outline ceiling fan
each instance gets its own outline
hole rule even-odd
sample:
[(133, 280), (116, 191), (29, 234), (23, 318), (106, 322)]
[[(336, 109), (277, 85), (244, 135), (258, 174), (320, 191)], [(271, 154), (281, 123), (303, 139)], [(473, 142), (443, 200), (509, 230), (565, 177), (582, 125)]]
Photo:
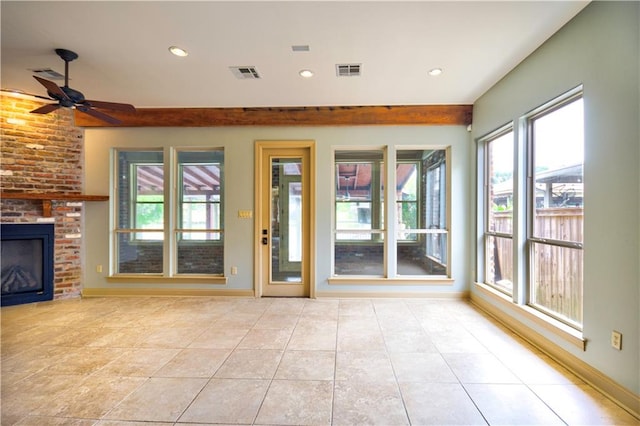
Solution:
[(79, 57), (75, 52), (65, 49), (55, 49), (56, 54), (65, 62), (65, 85), (60, 87), (56, 83), (36, 76), (33, 77), (46, 88), (48, 96), (58, 103), (51, 104), (47, 104), (32, 111), (30, 113), (42, 114), (46, 114), (56, 110), (62, 107), (70, 108), (75, 107), (77, 110), (95, 117), (103, 121), (113, 124), (119, 124), (121, 121), (97, 109), (103, 109), (126, 112), (136, 112), (135, 107), (129, 104), (109, 102), (85, 99), (84, 95), (80, 92), (69, 87), (68, 83), (69, 79), (69, 63)]

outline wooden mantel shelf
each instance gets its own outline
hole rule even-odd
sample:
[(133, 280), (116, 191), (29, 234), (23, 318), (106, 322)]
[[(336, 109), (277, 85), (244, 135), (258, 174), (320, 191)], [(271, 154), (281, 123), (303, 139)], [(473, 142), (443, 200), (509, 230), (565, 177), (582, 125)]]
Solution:
[(57, 193), (36, 193), (14, 192), (0, 192), (0, 199), (11, 199), (34, 200), (38, 200), (42, 201), (43, 209), (43, 217), (51, 217), (52, 213), (52, 201), (109, 201), (109, 195), (91, 195), (79, 194)]

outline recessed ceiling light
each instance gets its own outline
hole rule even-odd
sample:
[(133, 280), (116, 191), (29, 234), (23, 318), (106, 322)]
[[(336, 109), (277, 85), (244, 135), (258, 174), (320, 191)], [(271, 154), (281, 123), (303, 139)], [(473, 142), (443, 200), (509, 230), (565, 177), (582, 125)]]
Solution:
[(185, 50), (179, 47), (175, 46), (171, 46), (169, 49), (169, 50), (173, 55), (181, 57), (185, 57), (188, 56), (188, 52)]
[(437, 76), (441, 74), (442, 74), (443, 70), (440, 68), (433, 68), (427, 73), (431, 76)]
[(313, 76), (314, 75), (313, 71), (306, 69), (299, 71), (299, 75), (305, 78), (309, 78)]

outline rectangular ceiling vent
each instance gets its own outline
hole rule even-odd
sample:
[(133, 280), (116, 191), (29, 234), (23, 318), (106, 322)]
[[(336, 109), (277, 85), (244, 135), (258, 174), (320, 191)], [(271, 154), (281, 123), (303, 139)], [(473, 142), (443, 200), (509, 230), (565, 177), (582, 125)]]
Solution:
[(309, 45), (292, 45), (292, 51), (295, 52), (306, 52), (310, 51), (310, 49)]
[(233, 74), (239, 79), (260, 79), (261, 77), (255, 67), (251, 66), (238, 66), (234, 67), (230, 67)]
[(336, 72), (338, 77), (344, 77), (361, 76), (361, 64), (336, 64)]
[(30, 69), (31, 72), (37, 76), (43, 78), (51, 80), (64, 80), (64, 75), (63, 75), (56, 71), (50, 68), (41, 68), (39, 69)]

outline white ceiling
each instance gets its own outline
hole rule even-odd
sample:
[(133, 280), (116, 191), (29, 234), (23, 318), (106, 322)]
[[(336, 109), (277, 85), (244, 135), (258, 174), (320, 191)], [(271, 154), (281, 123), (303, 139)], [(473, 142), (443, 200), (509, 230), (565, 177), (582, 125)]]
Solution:
[[(14, 89), (44, 95), (46, 90), (32, 77), (30, 69), (51, 68), (64, 74), (64, 63), (54, 52), (54, 48), (66, 48), (79, 53), (79, 59), (70, 63), (71, 88), (82, 91), (88, 99), (131, 103), (138, 107), (236, 107), (471, 104), (481, 95), (587, 5), (587, 1), (410, 2), (270, 1), (191, 2), (129, 1), (14, 2), (2, 0), (1, 5), (1, 85), (3, 89)], [(229, 66), (255, 66), (262, 78), (258, 80), (239, 80), (230, 72)], [(335, 67), (339, 63), (360, 63), (363, 71), (361, 77), (337, 77)], [(188, 49), (189, 56), (179, 59), (167, 51), (172, 44)], [(297, 74), (302, 69), (312, 69), (316, 76), (305, 80)], [(426, 71), (439, 66), (445, 71), (438, 77), (429, 77)], [(292, 45), (309, 45), (310, 52), (292, 52)]]

